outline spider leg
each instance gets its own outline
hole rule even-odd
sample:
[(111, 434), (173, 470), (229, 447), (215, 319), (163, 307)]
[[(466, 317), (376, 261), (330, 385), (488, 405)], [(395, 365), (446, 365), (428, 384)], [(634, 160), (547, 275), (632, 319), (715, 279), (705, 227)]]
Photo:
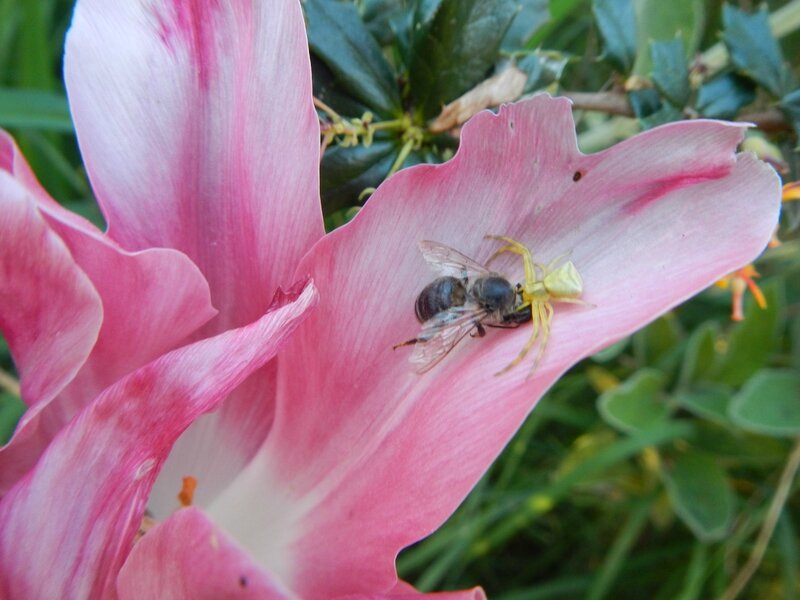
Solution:
[(487, 235), (484, 239), (491, 239), (506, 242), (507, 245), (502, 247), (491, 256), (490, 261), (495, 259), (498, 255), (507, 252), (518, 254), (522, 256), (524, 265), (526, 285), (533, 285), (537, 280), (535, 268), (535, 264), (529, 249), (516, 240), (505, 236)]
[(526, 344), (516, 358), (511, 363), (495, 374), (497, 376), (504, 374), (520, 363), (535, 344), (539, 336), (540, 330), (541, 313), (538, 309), (537, 304), (532, 305), (532, 321), (533, 333)]
[(539, 318), (542, 324), (541, 328), (542, 336), (536, 358), (532, 367), (527, 377), (530, 378), (538, 368), (549, 340), (550, 328), (554, 312), (553, 305), (549, 302), (543, 302), (538, 305)]

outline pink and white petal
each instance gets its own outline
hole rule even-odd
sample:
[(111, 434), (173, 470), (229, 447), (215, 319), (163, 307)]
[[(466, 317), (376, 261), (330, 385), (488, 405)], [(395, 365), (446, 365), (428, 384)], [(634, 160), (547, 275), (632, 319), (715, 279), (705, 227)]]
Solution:
[(103, 598), (113, 595), (116, 577), (129, 551), (145, 510), (149, 490), (175, 440), (199, 415), (216, 408), (231, 390), (272, 357), (317, 300), (316, 291), (311, 283), (296, 301), (269, 313), (251, 325), (197, 342), (163, 356), (109, 387), (57, 436), (34, 468), (0, 502), (0, 589), (6, 598)]
[(188, 3), (177, 0), (78, 0), (66, 45), (65, 73), (70, 103), (83, 156), (97, 197), (109, 223), (109, 235), (130, 250), (167, 246), (184, 252), (198, 265), (210, 284), (213, 304), (220, 310), (215, 332), (250, 322), (265, 311), (277, 286), (293, 283), (292, 274), (300, 258), (323, 233), (318, 190), (319, 126), (312, 102), (310, 63), (301, 8), (296, 0), (225, 2), (206, 0)]
[(222, 600), (226, 599), (285, 600), (295, 597), (275, 582), (244, 552), (197, 508), (191, 507), (179, 511), (149, 531), (136, 543), (121, 570), (117, 582), (117, 592), (120, 600), (138, 600), (144, 598), (158, 598), (162, 600)]
[[(7, 173), (0, 171), (0, 331), (8, 342), (21, 382), (21, 395), (28, 407), (27, 415), (35, 415), (70, 383), (85, 363), (96, 341), (104, 317), (101, 300), (91, 281), (76, 263), (64, 243), (49, 227), (37, 209), (31, 195)], [(0, 468), (0, 477), (6, 486), (22, 475), (30, 465), (11, 461)], [(37, 456), (40, 440), (28, 436), (19, 437), (19, 431), (13, 439), (19, 441), (21, 456)]]
[[(208, 335), (252, 321), (265, 311), (277, 286), (290, 284), (299, 259), (323, 233), (319, 194), (319, 126), (312, 102), (311, 71), (302, 12), (298, 0), (223, 2), (208, 0), (187, 3), (177, 0), (79, 0), (67, 42), (65, 70), (71, 108), (87, 170), (109, 224), (109, 234), (126, 248), (169, 247), (187, 253), (207, 278), (218, 315), (203, 331)], [(204, 474), (221, 484), (252, 457), (272, 425), (275, 397), (275, 365), (269, 365), (227, 400), (221, 411), (204, 419), (180, 440), (181, 452), (173, 453), (168, 469), (181, 470), (197, 459), (209, 467)], [(218, 456), (219, 447), (230, 447), (229, 456)]]
[[(16, 471), (29, 468), (52, 437), (97, 394), (122, 376), (176, 347), (217, 313), (210, 304), (208, 286), (199, 270), (184, 254), (170, 249), (152, 249), (139, 252), (126, 252), (86, 220), (66, 210), (50, 198), (36, 180), (20, 152), (9, 136), (0, 131), (0, 171), (6, 171), (25, 187), (51, 229), (65, 244), (77, 266), (88, 276), (102, 303), (103, 323), (94, 348), (76, 376), (51, 405), (42, 404), (23, 417), (14, 440), (0, 452), (0, 490), (5, 490), (13, 479), (9, 464)], [(47, 295), (40, 289), (43, 301)]]
[[(734, 155), (742, 128), (721, 122), (682, 123), (647, 132), (603, 153), (585, 156), (577, 150), (569, 102), (542, 96), (475, 117), (463, 130), (461, 147), (454, 160), (439, 166), (421, 166), (400, 172), (380, 187), (354, 221), (320, 241), (298, 266), (298, 273), (311, 273), (321, 292), (321, 307), (298, 331), (281, 356), (279, 378), (280, 401), (275, 424), (260, 454), (208, 512), (274, 574), (309, 597), (324, 590), (353, 594), (388, 588), (395, 579), (394, 557), (401, 548), (429, 534), (448, 517), (493, 460), (547, 388), (573, 363), (640, 327), (716, 279), (753, 259), (765, 247), (777, 220), (781, 191), (774, 171), (751, 157)], [(485, 234), (509, 235), (529, 246), (543, 264), (566, 252), (584, 277), (585, 299), (596, 307), (557, 304), (550, 342), (536, 376), (526, 380), (532, 359), (499, 378), (493, 375), (515, 357), (532, 333), (527, 325), (515, 330), (491, 330), (484, 339), (465, 338), (438, 366), (422, 376), (411, 373), (407, 349), (392, 350), (393, 345), (417, 334), (413, 305), (419, 290), (434, 278), (415, 246), (422, 238), (440, 241), (484, 262), (497, 247)], [(514, 257), (496, 261), (513, 282), (522, 280), (521, 261)], [(236, 521), (242, 512), (251, 516), (245, 525)]]

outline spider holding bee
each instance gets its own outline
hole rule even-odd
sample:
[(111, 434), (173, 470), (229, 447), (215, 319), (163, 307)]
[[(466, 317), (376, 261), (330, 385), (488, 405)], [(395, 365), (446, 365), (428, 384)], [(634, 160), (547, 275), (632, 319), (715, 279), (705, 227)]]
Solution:
[(522, 256), (525, 276), (524, 282), (514, 285), (505, 277), (452, 248), (436, 242), (422, 241), (419, 246), (424, 258), (440, 276), (421, 291), (415, 303), (415, 314), (423, 326), (417, 337), (398, 344), (392, 348), (415, 344), (410, 360), (417, 373), (424, 373), (437, 364), (462, 339), (470, 332), (482, 338), (485, 334), (484, 325), (494, 327), (515, 328), (528, 321), (532, 321), (533, 333), (517, 357), (495, 375), (505, 373), (520, 363), (539, 340), (539, 349), (529, 376), (534, 373), (543, 355), (549, 339), (550, 327), (554, 313), (552, 302), (586, 303), (579, 299), (583, 291), (581, 278), (573, 263), (569, 261), (556, 268), (561, 256), (547, 265), (535, 262), (529, 249), (510, 237), (490, 235), (485, 237), (505, 243), (487, 261), (486, 266), (503, 253), (513, 253)]

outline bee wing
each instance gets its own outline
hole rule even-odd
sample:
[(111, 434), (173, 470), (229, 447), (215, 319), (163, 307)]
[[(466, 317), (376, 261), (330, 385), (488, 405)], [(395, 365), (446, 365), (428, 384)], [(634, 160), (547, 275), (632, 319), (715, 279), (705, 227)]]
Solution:
[(464, 305), (466, 306), (453, 307), (436, 315), (424, 323), (409, 361), (415, 366), (416, 373), (423, 373), (429, 370), (447, 355), (460, 340), (488, 315), (487, 311), (475, 305)]
[(434, 271), (443, 276), (451, 276), (463, 279), (469, 279), (488, 274), (489, 270), (484, 266), (456, 250), (440, 243), (424, 239), (417, 244), (424, 258)]

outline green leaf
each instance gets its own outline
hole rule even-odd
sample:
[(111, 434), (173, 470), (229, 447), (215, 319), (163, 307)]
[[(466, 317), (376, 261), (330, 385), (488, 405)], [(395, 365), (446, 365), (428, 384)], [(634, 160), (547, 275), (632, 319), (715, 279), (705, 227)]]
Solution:
[(635, 61), (637, 45), (636, 32), (636, 18), (633, 0), (593, 0), (592, 9), (605, 44), (605, 50), (609, 56), (624, 73), (630, 72)]
[(74, 130), (66, 98), (63, 94), (36, 90), (0, 88), (0, 126), (7, 127), (27, 128), (70, 133)]
[(442, 0), (430, 23), (423, 21), (416, 23), (409, 76), (410, 92), (416, 103), (418, 113), (426, 119), (436, 116), (444, 105), (466, 92), (485, 79), (497, 58), (500, 45), (517, 11), (517, 3), (513, 0)]
[(652, 71), (651, 58), (649, 46), (652, 41), (672, 41), (677, 35), (683, 40), (686, 56), (695, 56), (705, 24), (705, 8), (703, 0), (671, 0), (667, 3), (663, 0), (635, 0), (637, 23), (637, 43), (636, 62), (632, 73), (645, 77)]
[(784, 62), (780, 48), (769, 26), (768, 11), (763, 8), (751, 14), (742, 11), (729, 4), (723, 4), (723, 21), (724, 29), (723, 40), (730, 52), (732, 63), (745, 74), (762, 85), (776, 97), (781, 97), (794, 87), (792, 83), (793, 77)]
[(368, 147), (361, 146), (351, 147), (332, 146), (326, 149), (321, 166), (321, 191), (323, 202), (323, 211), (326, 215), (343, 208), (360, 204), (358, 196), (365, 189), (379, 185), (389, 170), (399, 150), (393, 141), (376, 141)]
[(749, 431), (780, 437), (785, 436), (792, 437), (800, 435), (800, 373), (790, 370), (761, 370), (748, 381), (734, 398), (729, 409), (730, 418), (738, 425)]
[(11, 437), (19, 420), (26, 410), (26, 406), (18, 396), (4, 392), (3, 391), (0, 395), (0, 446), (4, 445)]
[(534, 34), (541, 27), (550, 19), (548, 0), (519, 0), (520, 8), (518, 13), (514, 18), (501, 44), (503, 49), (511, 51), (515, 51), (524, 47), (527, 42)]
[(683, 408), (698, 416), (725, 426), (729, 426), (728, 408), (732, 395), (732, 390), (725, 386), (716, 386), (680, 393), (675, 396), (675, 401)]
[(720, 356), (712, 375), (714, 380), (734, 386), (740, 385), (750, 378), (755, 372), (765, 366), (778, 340), (783, 302), (783, 293), (778, 280), (762, 288), (767, 302), (767, 308), (762, 310), (748, 295), (746, 299), (744, 320), (734, 326), (727, 345), (727, 352)]
[(594, 362), (604, 363), (613, 360), (623, 353), (628, 346), (631, 340), (630, 336), (627, 336), (622, 339), (601, 350), (593, 355), (591, 357)]
[(779, 103), (779, 107), (783, 112), (792, 124), (796, 134), (800, 135), (800, 88), (784, 96)]
[(338, 84), (354, 98), (382, 116), (392, 116), (401, 112), (399, 91), (394, 75), (377, 42), (366, 27), (353, 3), (328, 0), (306, 0), (304, 4), (306, 16), (309, 45), (313, 53), (323, 61), (335, 76)]
[(734, 513), (735, 498), (724, 470), (712, 459), (706, 455), (695, 451), (690, 451), (677, 456), (669, 467), (662, 470), (661, 475), (676, 513), (700, 541), (708, 542), (720, 540), (728, 533)]
[(680, 376), (681, 385), (686, 386), (694, 382), (704, 379), (713, 367), (716, 356), (715, 344), (719, 334), (719, 327), (714, 322), (705, 322), (696, 328), (692, 333), (688, 341), (685, 351)]
[(734, 73), (728, 73), (712, 80), (699, 87), (696, 104), (696, 109), (703, 117), (721, 119), (733, 119), (742, 107), (747, 106), (755, 100), (755, 87), (752, 81)]
[(689, 75), (684, 47), (681, 38), (677, 37), (669, 41), (653, 41), (650, 45), (651, 57), (653, 66), (652, 79), (654, 84), (669, 101), (677, 107), (684, 107), (688, 102), (691, 91), (689, 83)]
[(641, 365), (655, 365), (664, 359), (675, 350), (681, 336), (678, 322), (673, 313), (670, 312), (662, 316), (642, 330), (635, 333), (633, 337), (633, 343), (637, 360)]
[(734, 425), (729, 418), (724, 426), (709, 420), (693, 421), (697, 433), (692, 437), (692, 446), (698, 450), (713, 456), (719, 461), (736, 464), (741, 467), (750, 466), (761, 469), (773, 469), (782, 464), (786, 458), (786, 448), (784, 440), (746, 432)]
[(658, 397), (664, 383), (664, 375), (658, 371), (646, 368), (638, 371), (623, 384), (616, 388), (602, 394), (598, 399), (598, 409), (601, 415), (607, 423), (623, 432), (630, 433), (637, 432), (666, 420), (670, 412), (669, 406)]

